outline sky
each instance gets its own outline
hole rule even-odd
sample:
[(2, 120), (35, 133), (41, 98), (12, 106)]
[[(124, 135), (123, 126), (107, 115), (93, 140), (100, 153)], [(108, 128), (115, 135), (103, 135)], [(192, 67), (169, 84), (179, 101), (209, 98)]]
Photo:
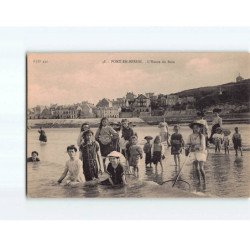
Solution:
[(85, 101), (95, 104), (102, 98), (114, 99), (125, 96), (127, 92), (132, 92), (137, 95), (152, 92), (156, 94), (169, 94), (188, 89), (209, 86), (213, 86), (235, 81), (235, 78), (240, 74), (245, 79), (250, 78), (250, 54), (243, 52), (228, 52), (204, 53), (194, 52), (190, 53), (178, 52), (152, 52), (130, 53), (123, 52), (119, 53), (101, 53), (97, 52), (79, 53), (29, 53), (27, 59), (27, 82), (28, 108), (38, 105), (62, 104), (60, 105), (77, 103)]

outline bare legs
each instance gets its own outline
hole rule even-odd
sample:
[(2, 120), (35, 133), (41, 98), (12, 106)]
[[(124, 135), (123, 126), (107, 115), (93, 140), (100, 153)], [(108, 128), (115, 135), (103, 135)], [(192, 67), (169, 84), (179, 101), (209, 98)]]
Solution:
[(215, 145), (215, 154), (217, 151), (220, 152), (221, 146), (220, 147), (220, 142), (216, 142)]
[(201, 184), (201, 176), (203, 179), (205, 183), (206, 181), (204, 167), (204, 162), (202, 161), (195, 161), (194, 164), (195, 165), (198, 178), (199, 184)]
[(163, 170), (162, 160), (158, 161), (160, 162), (155, 163), (155, 172), (158, 172), (158, 163), (160, 163), (161, 169), (162, 172)]
[(239, 148), (237, 149), (235, 149), (235, 153), (237, 153), (234, 155), (238, 156), (238, 149), (239, 149), (239, 150), (241, 154), (241, 156), (243, 156), (242, 149), (242, 147), (237, 147)]
[(179, 166), (180, 168), (180, 155), (178, 154), (174, 154), (174, 156), (175, 166)]

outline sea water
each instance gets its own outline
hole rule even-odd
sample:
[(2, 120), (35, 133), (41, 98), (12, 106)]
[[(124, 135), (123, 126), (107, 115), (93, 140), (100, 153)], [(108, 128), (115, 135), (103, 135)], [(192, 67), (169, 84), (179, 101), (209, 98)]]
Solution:
[[(249, 197), (250, 191), (249, 179), (250, 177), (250, 169), (249, 165), (250, 159), (250, 143), (247, 138), (250, 138), (250, 125), (244, 124), (238, 125), (243, 141), (243, 157), (240, 156), (236, 157), (231, 140), (230, 145), (230, 154), (225, 156), (223, 146), (220, 153), (215, 153), (213, 148), (208, 149), (208, 156), (205, 164), (206, 180), (206, 184), (198, 184), (196, 173), (192, 163), (188, 162), (183, 168), (177, 183), (172, 189), (173, 180), (177, 177), (179, 170), (174, 164), (174, 160), (169, 147), (165, 153), (166, 158), (163, 161), (163, 171), (158, 164), (157, 170), (152, 163), (152, 168), (145, 168), (144, 158), (140, 161), (139, 168), (139, 179), (132, 176), (127, 176), (128, 186), (120, 188), (114, 188), (97, 185), (76, 187), (74, 188), (56, 184), (64, 169), (65, 163), (68, 159), (66, 148), (69, 145), (75, 144), (80, 130), (76, 128), (56, 128), (46, 129), (48, 141), (46, 144), (41, 144), (38, 139), (39, 135), (36, 129), (30, 129), (27, 133), (27, 157), (30, 156), (31, 151), (35, 150), (39, 152), (40, 163), (28, 163), (26, 171), (27, 181), (27, 197), (59, 197), (57, 198), (69, 197), (79, 198), (84, 197), (163, 197), (236, 197), (236, 198)], [(133, 129), (137, 132), (139, 144), (142, 148), (145, 142), (144, 137), (148, 135), (155, 137), (159, 132), (158, 126), (146, 126), (144, 127), (136, 127)], [(181, 126), (180, 132), (185, 140), (192, 131), (188, 126)], [(224, 125), (224, 128), (231, 129), (233, 135), (235, 125)], [(181, 166), (185, 159), (184, 152), (181, 155)], [(170, 134), (173, 133), (173, 127), (169, 127)], [(97, 130), (93, 128), (94, 133)]]

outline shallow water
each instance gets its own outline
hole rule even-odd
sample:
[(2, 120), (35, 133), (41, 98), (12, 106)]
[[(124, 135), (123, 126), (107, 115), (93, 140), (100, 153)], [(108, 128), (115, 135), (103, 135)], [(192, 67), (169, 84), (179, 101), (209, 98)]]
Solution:
[[(41, 144), (38, 140), (39, 135), (37, 130), (28, 130), (27, 149), (28, 157), (33, 149), (39, 152), (40, 163), (28, 163), (27, 168), (27, 191), (28, 197), (93, 197), (194, 197), (198, 196), (225, 197), (249, 197), (250, 191), (249, 179), (250, 175), (249, 163), (250, 157), (250, 144), (247, 140), (250, 136), (250, 125), (240, 124), (238, 126), (243, 139), (243, 147), (245, 150), (242, 157), (236, 157), (232, 148), (229, 155), (224, 155), (223, 151), (215, 154), (213, 149), (209, 149), (208, 159), (205, 164), (206, 180), (206, 184), (198, 185), (195, 171), (191, 163), (184, 166), (179, 179), (174, 188), (172, 188), (173, 181), (162, 183), (175, 178), (179, 170), (174, 165), (174, 160), (170, 153), (170, 149), (166, 150), (166, 158), (163, 162), (163, 171), (159, 165), (157, 171), (155, 167), (149, 168), (145, 168), (144, 163), (144, 159), (141, 160), (139, 168), (139, 180), (132, 176), (127, 176), (128, 182), (128, 187), (116, 188), (100, 186), (83, 186), (74, 188), (55, 184), (62, 173), (65, 163), (68, 158), (66, 147), (72, 144), (76, 144), (76, 140), (80, 129), (71, 128), (45, 129), (49, 141), (45, 144)], [(143, 146), (144, 142), (143, 138), (147, 135), (156, 136), (159, 129), (155, 126), (150, 127), (135, 127), (134, 130), (138, 133), (139, 139), (139, 145)], [(192, 131), (186, 126), (182, 126), (180, 132), (183, 136), (185, 140)], [(233, 132), (234, 125), (224, 125)], [(182, 153), (180, 162), (184, 162), (185, 157)], [(172, 127), (170, 127), (170, 133), (172, 133)]]

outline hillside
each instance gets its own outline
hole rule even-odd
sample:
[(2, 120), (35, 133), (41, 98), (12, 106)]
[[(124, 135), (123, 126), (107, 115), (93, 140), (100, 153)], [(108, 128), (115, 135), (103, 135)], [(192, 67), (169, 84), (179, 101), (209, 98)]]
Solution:
[(193, 96), (195, 97), (197, 102), (197, 106), (207, 107), (213, 105), (226, 103), (237, 104), (249, 103), (250, 99), (250, 79), (247, 79), (240, 82), (234, 83), (236, 82), (232, 82), (220, 85), (214, 86), (204, 87), (193, 89), (191, 89), (175, 93), (181, 97), (189, 96)]

